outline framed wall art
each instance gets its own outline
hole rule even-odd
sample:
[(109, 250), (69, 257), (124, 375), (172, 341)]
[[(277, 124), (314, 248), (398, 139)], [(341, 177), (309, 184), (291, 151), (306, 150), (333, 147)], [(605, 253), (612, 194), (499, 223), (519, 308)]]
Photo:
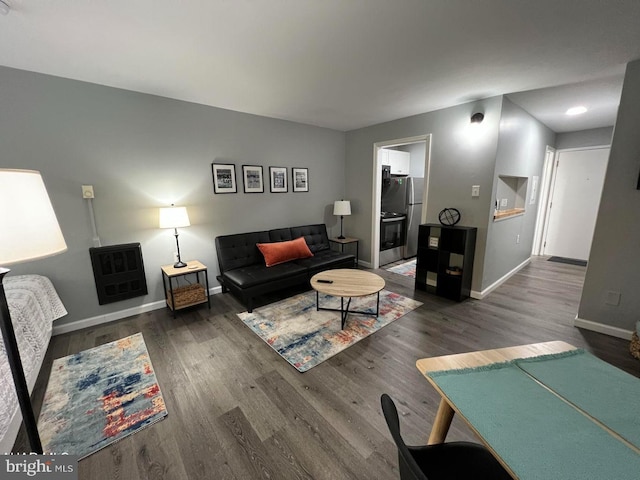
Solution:
[(264, 193), (263, 172), (263, 167), (254, 165), (242, 165), (244, 193)]
[(288, 192), (287, 173), (287, 167), (269, 167), (270, 181), (270, 191), (274, 193), (279, 193)]
[(218, 194), (229, 193), (236, 193), (237, 191), (235, 168), (235, 164), (218, 164), (212, 163), (212, 171), (213, 177), (214, 193)]
[(309, 190), (308, 168), (292, 168), (292, 176), (293, 192), (308, 192)]

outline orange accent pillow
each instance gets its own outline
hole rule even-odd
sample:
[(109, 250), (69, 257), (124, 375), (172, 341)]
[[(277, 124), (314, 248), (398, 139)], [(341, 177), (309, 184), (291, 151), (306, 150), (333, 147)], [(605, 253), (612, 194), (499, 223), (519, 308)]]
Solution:
[(268, 267), (287, 262), (296, 259), (312, 257), (313, 253), (309, 249), (303, 236), (294, 240), (270, 243), (257, 243), (256, 245), (263, 255), (265, 260), (266, 266)]

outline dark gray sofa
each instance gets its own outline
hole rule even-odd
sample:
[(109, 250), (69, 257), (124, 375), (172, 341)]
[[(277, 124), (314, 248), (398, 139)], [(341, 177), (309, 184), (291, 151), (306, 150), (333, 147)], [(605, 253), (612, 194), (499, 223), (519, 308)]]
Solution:
[[(315, 224), (302, 226), (238, 234), (219, 236), (215, 239), (220, 275), (216, 277), (221, 284), (223, 293), (229, 291), (241, 300), (250, 313), (252, 310), (254, 297), (297, 285), (308, 284), (310, 277), (321, 271), (334, 268), (354, 268), (356, 256), (331, 250), (325, 224)], [(256, 243), (267, 243), (293, 240), (303, 236), (314, 257), (294, 260), (266, 268), (264, 257), (257, 247)]]

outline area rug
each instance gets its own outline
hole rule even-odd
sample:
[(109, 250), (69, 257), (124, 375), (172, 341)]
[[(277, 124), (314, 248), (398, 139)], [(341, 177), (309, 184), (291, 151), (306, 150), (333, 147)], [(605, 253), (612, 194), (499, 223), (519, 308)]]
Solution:
[(38, 424), (44, 451), (58, 454), (65, 453), (85, 457), (164, 418), (167, 412), (142, 334), (137, 334), (59, 359), (54, 360)]
[(556, 262), (557, 263), (562, 263), (581, 266), (587, 266), (587, 262), (586, 260), (582, 260), (563, 257), (553, 256), (546, 261)]
[[(316, 311), (316, 295), (314, 291), (306, 292), (255, 310), (251, 313), (245, 312), (237, 314), (241, 320), (288, 362), (300, 372), (304, 372), (337, 354), (380, 329), (420, 306), (423, 303), (383, 289), (380, 293), (380, 308), (378, 317), (354, 314), (348, 314), (344, 330), (340, 329), (340, 313), (331, 311)], [(376, 294), (365, 297), (353, 298), (350, 309), (375, 313), (376, 305)], [(321, 307), (340, 308), (340, 298), (327, 295), (320, 294)]]
[(416, 258), (407, 262), (386, 269), (391, 272), (410, 277), (415, 279), (416, 273)]

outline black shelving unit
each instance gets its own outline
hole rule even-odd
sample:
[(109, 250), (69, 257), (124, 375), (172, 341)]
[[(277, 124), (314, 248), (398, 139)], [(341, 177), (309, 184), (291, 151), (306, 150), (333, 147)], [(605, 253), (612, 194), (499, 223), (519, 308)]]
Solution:
[(419, 227), (415, 288), (457, 301), (462, 301), (470, 296), (477, 228), (473, 227), (453, 226), (445, 226), (438, 224), (424, 224)]

